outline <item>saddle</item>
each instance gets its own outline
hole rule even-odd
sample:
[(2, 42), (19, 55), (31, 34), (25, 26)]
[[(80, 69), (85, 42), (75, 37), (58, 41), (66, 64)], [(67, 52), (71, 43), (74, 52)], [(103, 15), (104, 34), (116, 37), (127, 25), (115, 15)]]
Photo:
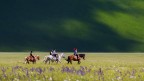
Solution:
[(51, 56), (57, 57), (58, 55), (59, 54), (54, 54)]
[(75, 54), (74, 57), (75, 59), (79, 59), (79, 55), (78, 58)]
[(29, 56), (28, 60), (33, 61), (37, 59), (33, 58), (35, 57)]

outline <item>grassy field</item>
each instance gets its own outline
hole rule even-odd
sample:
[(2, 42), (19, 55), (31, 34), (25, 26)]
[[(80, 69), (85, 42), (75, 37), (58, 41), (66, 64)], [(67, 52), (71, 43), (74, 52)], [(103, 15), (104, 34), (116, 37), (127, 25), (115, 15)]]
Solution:
[(144, 52), (144, 22), (143, 24), (144, 18), (144, 0), (82, 0), (84, 1), (78, 0), (71, 0), (73, 1), (63, 0), (57, 1), (49, 0), (39, 1), (21, 0), (14, 2), (9, 0), (7, 1), (2, 1), (1, 8), (2, 8), (0, 22), (1, 20), (0, 29), (3, 32), (0, 32), (1, 37), (0, 46), (0, 51), (27, 51), (31, 50), (44, 51), (55, 49), (60, 49), (57, 51), (71, 51), (75, 47), (79, 48), (79, 51), (96, 52)]
[[(24, 57), (28, 56), (30, 54), (27, 52), (0, 52), (0, 81), (143, 81), (144, 79), (144, 54), (142, 53), (86, 53), (86, 60), (81, 59), (81, 63), (80, 65), (73, 61), (73, 64), (67, 64), (67, 61), (64, 59), (62, 59), (62, 63), (56, 64), (57, 63), (48, 64), (44, 64), (42, 61), (44, 56), (50, 54), (47, 52), (36, 52), (33, 54), (38, 55), (39, 55), (41, 59), (35, 64), (24, 64)], [(64, 53), (66, 57), (73, 53)]]

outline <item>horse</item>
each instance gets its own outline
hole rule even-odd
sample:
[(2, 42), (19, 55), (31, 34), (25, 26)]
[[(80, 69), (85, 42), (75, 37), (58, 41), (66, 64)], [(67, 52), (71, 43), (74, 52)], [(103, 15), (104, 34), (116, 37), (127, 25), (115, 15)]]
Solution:
[(58, 54), (56, 53), (57, 54), (52, 54), (52, 56), (57, 57)]
[(79, 61), (81, 60), (78, 54), (78, 56), (73, 55), (69, 55), (67, 60), (69, 65), (70, 62), (72, 65), (72, 61), (78, 61), (78, 64), (82, 63)]
[(84, 61), (85, 59), (85, 54), (78, 54), (81, 59), (82, 57)]
[(50, 65), (50, 62), (54, 62), (54, 61), (58, 63), (59, 61), (61, 64), (61, 58), (65, 58), (64, 53), (60, 53), (62, 54), (57, 54), (56, 57), (52, 55), (45, 56), (43, 62), (45, 62), (45, 65), (48, 61), (49, 63)]
[(36, 60), (40, 60), (40, 59), (39, 55), (35, 55), (37, 56), (34, 56), (34, 58), (31, 56), (29, 56), (25, 57), (25, 63), (28, 64), (31, 62), (34, 64), (36, 63)]
[[(49, 57), (53, 58), (52, 57), (53, 55), (54, 58), (58, 56), (58, 54), (52, 54), (51, 51)], [(45, 56), (43, 60), (44, 63), (46, 61), (48, 56)], [(52, 62), (53, 62), (53, 61), (52, 60)]]

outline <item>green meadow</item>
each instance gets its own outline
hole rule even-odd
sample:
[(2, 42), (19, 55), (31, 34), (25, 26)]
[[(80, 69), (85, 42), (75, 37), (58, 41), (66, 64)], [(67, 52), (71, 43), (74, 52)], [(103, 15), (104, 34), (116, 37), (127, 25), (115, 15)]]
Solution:
[[(144, 52), (144, 35), (144, 4), (144, 0), (70, 0), (61, 0), (57, 1), (53, 0), (37, 0), (33, 1), (27, 0), (23, 0), (13, 1), (9, 0), (7, 1), (2, 1), (0, 5), (2, 9), (0, 15), (0, 37), (1, 35), (0, 44), (0, 81), (144, 81)], [(61, 63), (44, 64), (43, 61), (44, 56), (49, 55), (49, 52), (45, 52), (52, 49), (56, 49), (58, 51), (64, 51), (66, 58), (63, 58)], [(73, 64), (67, 64), (67, 56), (73, 54), (71, 52), (74, 47), (78, 48), (78, 52), (82, 52), (86, 54), (86, 60), (81, 59), (81, 65), (73, 61)], [(29, 55), (30, 50), (35, 51), (34, 55), (40, 55), (40, 60), (37, 61), (36, 64), (25, 64), (24, 58)], [(46, 51), (44, 52), (38, 52), (40, 51)], [(128, 52), (130, 53), (123, 53)]]
[(73, 54), (71, 53), (64, 52), (66, 58), (62, 58), (62, 62), (57, 64), (56, 62), (49, 64), (44, 64), (43, 61), (44, 56), (49, 55), (49, 53), (47, 52), (34, 52), (34, 55), (38, 55), (40, 56), (40, 60), (38, 60), (36, 64), (31, 64), (33, 63), (28, 64), (24, 64), (24, 57), (28, 56), (30, 54), (27, 52), (0, 52), (0, 81), (143, 81), (144, 79), (144, 53), (85, 53), (86, 55), (86, 60), (81, 59), (81, 64), (77, 64), (77, 62), (73, 61), (73, 64), (67, 64), (67, 62), (65, 59), (68, 57), (66, 56)]
[(1, 32), (0, 33), (1, 37), (0, 46), (0, 51), (27, 51), (32, 50), (41, 51), (45, 51), (53, 49), (58, 49), (58, 51), (72, 51), (73, 48), (76, 47), (81, 51), (88, 52), (144, 52), (144, 22), (143, 24), (144, 18), (144, 0), (82, 0), (84, 1), (78, 0), (73, 0), (71, 1), (67, 0), (53, 1), (48, 0), (38, 1), (40, 0), (32, 1), (27, 0), (21, 1), (13, 1), (9, 0), (7, 1), (2, 1), (1, 8), (2, 6), (2, 10), (0, 14), (1, 18), (0, 19), (1, 22), (0, 27)]

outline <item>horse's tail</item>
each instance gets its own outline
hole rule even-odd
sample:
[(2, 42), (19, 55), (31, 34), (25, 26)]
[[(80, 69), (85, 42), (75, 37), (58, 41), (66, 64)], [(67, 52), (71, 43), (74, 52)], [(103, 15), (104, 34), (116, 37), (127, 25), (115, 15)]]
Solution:
[(28, 63), (28, 57), (25, 57), (24, 59), (25, 63)]
[(43, 59), (43, 63), (44, 62), (47, 60), (47, 56), (46, 55)]

